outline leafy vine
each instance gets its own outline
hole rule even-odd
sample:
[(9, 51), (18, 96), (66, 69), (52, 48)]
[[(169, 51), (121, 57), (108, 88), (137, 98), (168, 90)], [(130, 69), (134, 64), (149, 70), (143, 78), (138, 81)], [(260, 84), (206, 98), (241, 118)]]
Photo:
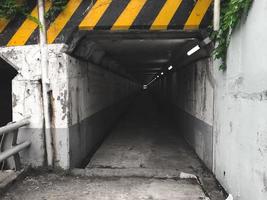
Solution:
[[(31, 20), (35, 22), (40, 25), (39, 20), (36, 18), (30, 15), (30, 9), (29, 1), (25, 0), (24, 0), (19, 3), (18, 2), (17, 0), (0, 0), (0, 18), (12, 19), (13, 18), (16, 16), (21, 15), (26, 16)], [(67, 4), (69, 0), (50, 0), (52, 4), (51, 8), (49, 10), (46, 14), (46, 18), (52, 21), (54, 20), (57, 14), (63, 10)]]
[(213, 53), (216, 59), (221, 59), (222, 63), (220, 67), (221, 70), (225, 70), (226, 68), (227, 51), (230, 43), (231, 36), (236, 27), (240, 24), (243, 17), (244, 16), (246, 17), (251, 6), (253, 2), (253, 0), (224, 0), (221, 4), (220, 28), (217, 32), (212, 32), (212, 37), (216, 43), (216, 46)]

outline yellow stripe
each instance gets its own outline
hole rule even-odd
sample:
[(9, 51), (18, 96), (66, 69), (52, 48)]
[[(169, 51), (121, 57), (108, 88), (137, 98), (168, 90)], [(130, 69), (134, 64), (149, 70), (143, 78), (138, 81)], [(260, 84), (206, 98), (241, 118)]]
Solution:
[(212, 0), (198, 0), (196, 4), (187, 21), (184, 28), (185, 30), (198, 29), (200, 24), (208, 9), (211, 4)]
[(0, 33), (3, 31), (8, 24), (9, 22), (9, 20), (2, 18), (0, 18)]
[[(20, 27), (17, 31), (13, 36), (7, 45), (8, 46), (17, 46), (24, 45), (28, 40), (34, 31), (38, 26), (38, 24), (27, 18)], [(31, 16), (38, 18), (38, 9), (36, 6), (31, 13)], [(46, 1), (46, 6), (45, 10), (48, 11), (51, 6), (51, 2), (50, 1)]]
[(145, 4), (147, 0), (131, 0), (120, 16), (117, 20), (113, 25), (111, 29), (112, 30), (128, 30), (134, 21), (141, 10)]
[(111, 3), (113, 1), (111, 0), (97, 0), (93, 7), (92, 7), (87, 15), (84, 19), (79, 26), (79, 29), (82, 30), (92, 30), (96, 25)]
[(152, 25), (150, 29), (153, 30), (166, 30), (170, 22), (175, 14), (177, 10), (181, 4), (182, 0), (167, 0), (165, 4), (159, 14), (156, 18)]
[(70, 0), (67, 5), (63, 12), (61, 12), (54, 22), (51, 24), (47, 32), (47, 41), (49, 44), (53, 43), (56, 38), (65, 26), (72, 16), (79, 6), (81, 4), (82, 0)]

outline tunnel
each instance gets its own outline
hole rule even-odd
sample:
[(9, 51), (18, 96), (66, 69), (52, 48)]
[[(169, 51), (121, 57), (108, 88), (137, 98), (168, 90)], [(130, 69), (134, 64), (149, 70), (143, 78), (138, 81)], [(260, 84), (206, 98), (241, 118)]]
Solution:
[[(34, 1), (20, 1), (29, 3), (29, 15), (15, 16), (8, 19), (0, 19), (0, 127), (11, 122), (17, 123), (27, 121), (18, 131), (15, 143), (22, 144), (26, 142), (31, 145), (22, 149), (17, 157), (24, 168), (49, 170), (45, 175), (38, 176), (40, 182), (52, 173), (63, 172), (75, 177), (56, 176), (59, 181), (67, 180), (68, 186), (62, 188), (69, 194), (77, 188), (78, 196), (88, 190), (87, 183), (92, 184), (89, 192), (94, 191), (103, 198), (102, 193), (109, 197), (111, 191), (116, 191), (126, 185), (134, 196), (137, 190), (145, 193), (154, 192), (155, 196), (145, 196), (140, 199), (176, 199), (167, 195), (173, 191), (190, 194), (182, 199), (226, 199), (265, 200), (267, 192), (267, 143), (266, 132), (267, 128), (266, 51), (263, 44), (267, 44), (266, 37), (266, 1), (238, 2), (239, 6), (230, 15), (243, 22), (229, 29), (224, 26), (229, 13), (224, 11), (230, 9), (232, 1), (204, 0), (69, 0), (58, 10), (53, 8), (57, 1)], [(7, 151), (1, 147), (6, 144), (2, 140), (0, 144), (0, 153)], [(95, 182), (95, 177), (101, 177), (104, 182)], [(8, 149), (12, 150), (14, 143), (9, 143)], [(211, 38), (211, 32), (220, 37)], [(42, 26), (35, 19), (42, 19)], [(213, 18), (214, 30), (210, 30)], [(32, 191), (36, 197), (41, 198), (36, 192)], [(228, 35), (219, 31), (229, 31)], [(76, 184), (82, 179), (84, 184)], [(8, 158), (14, 160), (15, 156)]]
[[(71, 74), (78, 74), (79, 78), (75, 77), (69, 83), (72, 108), (71, 112), (73, 125), (69, 128), (70, 162), (70, 168), (92, 168), (115, 169), (138, 168), (143, 169), (158, 168), (178, 170), (194, 173), (201, 164), (198, 159), (202, 159), (208, 169), (212, 170), (213, 155), (212, 146), (212, 130), (213, 94), (212, 82), (209, 78), (211, 64), (209, 60), (211, 46), (203, 45), (199, 50), (188, 55), (189, 51), (195, 47), (200, 45), (205, 38), (190, 37), (190, 34), (183, 37), (174, 34), (164, 35), (159, 34), (153, 38), (143, 36), (139, 38), (128, 35), (120, 36), (94, 35), (88, 34), (69, 46), (67, 53), (76, 60), (70, 64), (76, 71)], [(114, 75), (119, 78), (110, 79)], [(112, 98), (116, 98), (115, 104)], [(87, 65), (82, 64), (84, 61)]]

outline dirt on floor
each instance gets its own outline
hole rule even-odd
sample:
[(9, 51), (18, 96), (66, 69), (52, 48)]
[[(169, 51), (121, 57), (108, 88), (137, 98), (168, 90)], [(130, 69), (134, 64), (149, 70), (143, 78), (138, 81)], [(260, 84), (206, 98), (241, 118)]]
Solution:
[(198, 184), (193, 180), (180, 180), (166, 179), (144, 178), (126, 178), (120, 177), (99, 178), (77, 177), (62, 174), (48, 173), (43, 173), (41, 174), (28, 176), (23, 180), (11, 188), (1, 199), (6, 200), (75, 200), (95, 199), (100, 200), (168, 200), (172, 199), (183, 200), (197, 200), (206, 199), (206, 196), (199, 184)]

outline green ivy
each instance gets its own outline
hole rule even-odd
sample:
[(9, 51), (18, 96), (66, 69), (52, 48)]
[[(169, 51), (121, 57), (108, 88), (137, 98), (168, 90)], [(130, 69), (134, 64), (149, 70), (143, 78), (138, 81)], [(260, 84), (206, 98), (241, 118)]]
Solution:
[[(21, 3), (17, 3), (17, 0), (0, 0), (0, 18), (12, 19), (13, 18), (18, 15), (22, 15), (26, 16), (31, 20), (35, 22), (39, 25), (40, 25), (39, 20), (36, 18), (30, 15), (30, 11), (28, 3), (29, 1), (26, 0)], [(64, 9), (67, 4), (69, 0), (50, 0), (52, 4), (51, 8), (49, 10), (46, 14), (46, 18), (52, 21), (55, 19), (56, 15)]]
[(51, 0), (52, 4), (52, 6), (46, 14), (46, 18), (52, 21), (54, 21), (54, 20), (58, 13), (59, 13), (63, 10), (64, 10), (69, 0)]
[(212, 36), (216, 43), (216, 47), (214, 50), (214, 55), (216, 59), (221, 59), (222, 63), (220, 67), (221, 70), (225, 70), (226, 68), (227, 51), (230, 43), (231, 36), (236, 27), (241, 23), (242, 18), (247, 16), (249, 9), (251, 6), (253, 2), (253, 0), (224, 0), (221, 4), (220, 28), (217, 32), (212, 32)]
[(20, 4), (18, 4), (16, 0), (0, 0), (0, 18), (4, 18), (9, 19), (14, 17), (19, 14), (26, 15), (26, 14), (28, 10), (27, 8), (28, 8), (27, 4), (25, 2)]

